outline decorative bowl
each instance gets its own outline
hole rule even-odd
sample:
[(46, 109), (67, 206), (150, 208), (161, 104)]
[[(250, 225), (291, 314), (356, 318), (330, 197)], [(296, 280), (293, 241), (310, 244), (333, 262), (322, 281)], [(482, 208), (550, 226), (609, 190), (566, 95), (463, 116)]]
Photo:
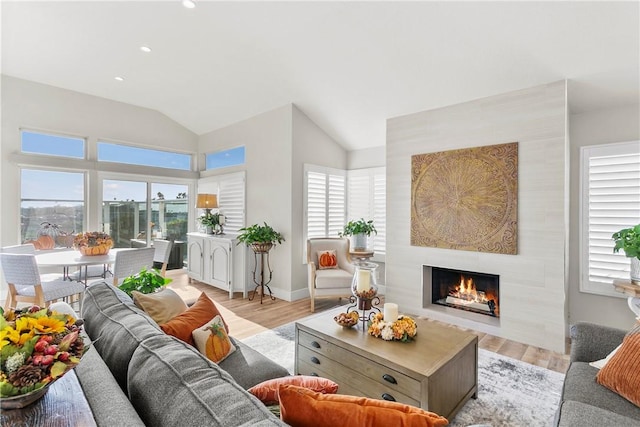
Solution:
[(104, 255), (108, 254), (109, 250), (110, 250), (111, 246), (110, 244), (103, 244), (96, 246), (81, 246), (77, 248), (83, 256), (95, 256)]
[(44, 396), (48, 392), (49, 386), (53, 383), (49, 383), (43, 387), (34, 391), (21, 395), (10, 397), (4, 397), (0, 398), (0, 406), (2, 410), (18, 409), (23, 408), (35, 402)]
[(341, 313), (334, 317), (334, 321), (339, 325), (346, 328), (350, 328), (354, 326), (358, 323), (359, 319), (359, 314), (355, 311), (348, 313)]

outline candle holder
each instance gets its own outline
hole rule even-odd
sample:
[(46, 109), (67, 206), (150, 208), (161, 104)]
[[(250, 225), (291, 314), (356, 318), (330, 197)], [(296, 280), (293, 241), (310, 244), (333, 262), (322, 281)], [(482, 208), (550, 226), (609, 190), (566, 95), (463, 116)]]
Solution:
[(368, 329), (367, 324), (372, 318), (374, 314), (382, 312), (379, 307), (380, 299), (377, 295), (378, 290), (376, 276), (377, 263), (362, 263), (356, 267), (352, 282), (352, 295), (349, 299), (351, 305), (347, 309), (347, 313), (354, 311), (360, 311), (358, 319), (362, 324), (363, 332)]

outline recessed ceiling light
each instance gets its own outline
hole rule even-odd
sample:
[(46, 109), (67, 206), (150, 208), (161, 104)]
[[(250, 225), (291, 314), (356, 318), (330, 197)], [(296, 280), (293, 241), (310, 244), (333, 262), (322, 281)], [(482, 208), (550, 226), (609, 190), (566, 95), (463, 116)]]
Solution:
[(182, 0), (182, 5), (185, 7), (191, 9), (196, 7), (195, 2), (192, 0)]
[(140, 47), (141, 52), (149, 53), (153, 50), (149, 47), (144, 45)]
[(115, 79), (116, 80), (120, 82), (123, 82), (124, 80), (124, 78), (120, 76), (116, 76)]

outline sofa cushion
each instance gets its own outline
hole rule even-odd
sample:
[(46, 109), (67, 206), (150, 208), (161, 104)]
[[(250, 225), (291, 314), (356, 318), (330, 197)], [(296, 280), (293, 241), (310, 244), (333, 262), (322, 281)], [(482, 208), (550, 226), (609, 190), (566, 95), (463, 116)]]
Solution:
[(129, 398), (145, 424), (156, 427), (185, 425), (204, 426), (284, 426), (262, 403), (239, 386), (230, 375), (217, 365), (204, 358), (196, 349), (171, 336), (159, 335), (143, 341), (131, 357), (128, 381)]
[(434, 427), (446, 426), (448, 422), (446, 418), (410, 405), (362, 397), (333, 394), (322, 394), (304, 388), (291, 385), (285, 385), (279, 388), (279, 396), (281, 415), (283, 421), (294, 427), (320, 427), (353, 426)]
[(89, 348), (83, 356), (80, 362), (74, 369), (85, 396), (91, 408), (94, 418), (100, 426), (111, 426), (144, 427), (145, 425), (140, 418), (106, 365), (94, 348)]
[(328, 379), (316, 376), (294, 375), (265, 381), (250, 388), (248, 391), (262, 401), (266, 405), (278, 404), (278, 388), (284, 385), (293, 385), (305, 388), (316, 392), (328, 394), (335, 394), (338, 390), (338, 384)]
[(259, 383), (272, 379), (286, 376), (291, 374), (285, 368), (267, 358), (263, 355), (245, 344), (232, 338), (230, 338), (237, 349), (218, 365), (230, 374), (241, 387), (248, 389)]
[(635, 328), (624, 339), (620, 348), (600, 371), (597, 376), (597, 382), (625, 398), (637, 406), (640, 406), (640, 326)]
[(82, 316), (85, 322), (85, 330), (92, 341), (92, 345), (98, 352), (110, 370), (124, 392), (127, 388), (126, 380), (129, 361), (136, 347), (145, 339), (154, 335), (163, 335), (156, 323), (134, 304), (130, 297), (115, 287), (105, 282), (99, 282), (88, 287), (85, 293), (82, 306)]
[(195, 345), (192, 335), (193, 331), (206, 323), (217, 315), (220, 315), (228, 334), (229, 330), (228, 326), (222, 317), (214, 302), (203, 292), (195, 303), (185, 311), (172, 319), (166, 323), (160, 325), (160, 327), (165, 333), (176, 337), (191, 345)]
[(640, 408), (636, 406), (629, 401), (596, 382), (596, 376), (599, 371), (585, 362), (575, 362), (570, 365), (565, 377), (563, 396), (563, 401), (575, 401), (580, 402), (614, 412), (634, 419), (640, 422)]
[(353, 275), (345, 270), (339, 269), (316, 270), (316, 288), (320, 289), (337, 288), (347, 288), (351, 286)]
[(162, 324), (167, 322), (176, 316), (187, 310), (187, 305), (177, 293), (169, 288), (166, 288), (160, 291), (148, 294), (144, 294), (137, 291), (132, 291), (132, 295), (135, 305), (143, 310), (158, 324)]
[(608, 410), (580, 402), (572, 401), (566, 401), (561, 404), (559, 420), (557, 426), (559, 427), (596, 426), (601, 427), (605, 426), (626, 427), (638, 427), (638, 421)]
[(214, 363), (218, 363), (222, 361), (237, 349), (230, 340), (225, 329), (220, 315), (217, 315), (204, 325), (196, 329), (192, 332), (192, 336), (198, 351)]

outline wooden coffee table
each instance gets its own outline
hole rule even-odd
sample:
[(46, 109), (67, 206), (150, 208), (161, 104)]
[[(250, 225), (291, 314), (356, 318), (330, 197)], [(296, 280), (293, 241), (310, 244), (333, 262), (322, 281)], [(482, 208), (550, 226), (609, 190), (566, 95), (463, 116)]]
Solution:
[(478, 339), (476, 335), (414, 317), (418, 326), (418, 333), (414, 341), (406, 343), (394, 341), (386, 341), (371, 336), (363, 330), (361, 324), (351, 329), (343, 328), (334, 322), (333, 317), (346, 309), (343, 307), (297, 321), (295, 338), (296, 346), (295, 373), (303, 375), (316, 375), (330, 379), (339, 384), (339, 393), (401, 402), (425, 409), (451, 419), (470, 397), (477, 397), (477, 363)]

